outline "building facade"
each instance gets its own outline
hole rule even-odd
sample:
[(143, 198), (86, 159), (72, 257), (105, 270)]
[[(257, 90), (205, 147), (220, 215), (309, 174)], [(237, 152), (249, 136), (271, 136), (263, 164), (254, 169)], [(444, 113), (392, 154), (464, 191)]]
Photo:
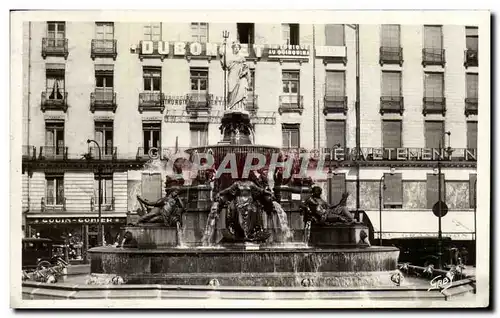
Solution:
[[(474, 232), (474, 189), (477, 153), (477, 28), (462, 26), (270, 24), (236, 23), (228, 24), (197, 22), (175, 24), (160, 22), (143, 23), (50, 21), (25, 23), (23, 54), (24, 97), (23, 102), (23, 214), (27, 235), (63, 237), (79, 248), (77, 258), (84, 258), (86, 248), (97, 245), (97, 188), (100, 175), (103, 194), (102, 219), (106, 243), (114, 243), (121, 227), (134, 219), (139, 208), (136, 195), (156, 200), (162, 193), (163, 170), (145, 166), (152, 148), (160, 149), (160, 156), (186, 148), (215, 144), (220, 141), (219, 123), (224, 109), (224, 77), (219, 54), (223, 52), (223, 31), (228, 31), (227, 50), (235, 40), (240, 43), (251, 70), (247, 107), (255, 127), (254, 143), (287, 148), (321, 149), (322, 153), (333, 154), (328, 162), (329, 171), (316, 178), (330, 202), (337, 202), (344, 190), (351, 194), (348, 204), (351, 209), (365, 210), (373, 225), (376, 236), (380, 234), (379, 202), (382, 202), (382, 238), (406, 235), (436, 235), (437, 219), (429, 210), (437, 200), (438, 177), (434, 173), (440, 148), (451, 147), (454, 151), (441, 157), (443, 198), (451, 211), (443, 220), (443, 233), (459, 240), (472, 240)], [(302, 228), (300, 217), (292, 218), (294, 227)]]

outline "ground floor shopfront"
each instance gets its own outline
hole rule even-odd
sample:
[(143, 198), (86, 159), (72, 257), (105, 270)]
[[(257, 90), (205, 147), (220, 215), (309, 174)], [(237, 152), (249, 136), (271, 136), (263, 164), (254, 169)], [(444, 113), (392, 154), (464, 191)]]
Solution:
[[(72, 263), (88, 263), (87, 250), (98, 245), (98, 236), (99, 218), (94, 215), (90, 216), (85, 215), (55, 216), (28, 215), (26, 219), (27, 227), (27, 237), (35, 237), (48, 238), (52, 240), (54, 245), (54, 253), (63, 255), (69, 259)], [(113, 216), (105, 215), (101, 219), (103, 238), (104, 245), (112, 245), (118, 242), (122, 233), (123, 226), (126, 226), (126, 215)], [(66, 247), (67, 251), (63, 251)]]

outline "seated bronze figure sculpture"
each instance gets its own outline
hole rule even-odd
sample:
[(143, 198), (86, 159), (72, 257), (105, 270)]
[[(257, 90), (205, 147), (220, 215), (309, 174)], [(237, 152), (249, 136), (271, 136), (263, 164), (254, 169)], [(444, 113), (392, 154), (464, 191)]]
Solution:
[(330, 205), (321, 198), (322, 190), (319, 186), (313, 186), (311, 196), (304, 201), (301, 206), (301, 212), (303, 216), (304, 223), (309, 223), (323, 225), (327, 225), (335, 223), (354, 223), (355, 221), (354, 217), (349, 211), (346, 206), (347, 199), (349, 195), (347, 192), (342, 195), (342, 198), (338, 204), (334, 205)]

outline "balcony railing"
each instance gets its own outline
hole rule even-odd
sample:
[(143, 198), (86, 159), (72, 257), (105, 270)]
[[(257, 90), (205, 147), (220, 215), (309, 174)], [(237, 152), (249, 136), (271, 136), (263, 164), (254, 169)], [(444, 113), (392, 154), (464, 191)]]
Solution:
[(41, 211), (42, 213), (49, 212), (59, 212), (66, 211), (66, 198), (64, 197), (55, 197), (57, 198), (51, 197), (42, 197), (41, 200)]
[(432, 48), (424, 48), (422, 51), (422, 64), (424, 67), (428, 65), (440, 65), (444, 67), (446, 62), (445, 59), (445, 51), (444, 49)]
[(301, 95), (281, 95), (279, 98), (279, 106), (278, 111), (280, 115), (284, 113), (297, 113), (302, 114), (304, 109), (303, 104), (303, 96)]
[(424, 97), (423, 100), (423, 114), (424, 116), (428, 114), (441, 114), (445, 117), (446, 111), (446, 99), (443, 97)]
[(68, 151), (68, 147), (50, 146), (41, 146), (40, 148), (39, 159), (42, 160), (65, 160), (67, 159)]
[(66, 112), (68, 107), (67, 102), (67, 100), (68, 92), (62, 92), (62, 94), (59, 92), (55, 93), (52, 91), (45, 91), (41, 93), (41, 109), (43, 113), (47, 110), (53, 110), (57, 111), (60, 110)]
[(254, 114), (257, 112), (258, 108), (258, 95), (254, 94), (249, 94), (248, 93), (245, 107), (247, 111)]
[(109, 111), (116, 112), (117, 105), (116, 100), (116, 93), (112, 91), (96, 90), (90, 94), (90, 110), (93, 114), (96, 110), (99, 111)]
[(478, 65), (478, 50), (467, 49), (464, 53), (464, 65), (466, 68), (471, 67), (477, 67)]
[(161, 147), (138, 147), (138, 149), (136, 157), (138, 160), (149, 159), (150, 159), (150, 155), (149, 152), (151, 148), (155, 148), (157, 149), (157, 153), (156, 151), (151, 153), (151, 155), (155, 157), (162, 158), (163, 154), (163, 151)]
[[(101, 149), (101, 160), (114, 160), (116, 159), (117, 151), (117, 147), (107, 147), (101, 146), (100, 151)], [(89, 150), (91, 158), (91, 159), (95, 160), (99, 160), (99, 148), (97, 147), (90, 147)]]
[(48, 56), (62, 56), (66, 59), (68, 55), (68, 39), (64, 38), (43, 38), (42, 41), (42, 56), (44, 59)]
[[(101, 207), (101, 211), (114, 211), (115, 209), (115, 198), (113, 197), (107, 197), (103, 196), (102, 198)], [(97, 195), (96, 197), (92, 197), (90, 200), (90, 211), (97, 211), (99, 207), (99, 201)]]
[(22, 148), (22, 159), (25, 160), (35, 160), (36, 158), (36, 148), (35, 146), (31, 146), (23, 145)]
[(188, 113), (193, 112), (197, 112), (204, 111), (208, 112), (211, 108), (212, 100), (212, 95), (207, 93), (201, 93), (193, 92), (186, 95), (186, 110)]
[(400, 47), (380, 47), (380, 52), (379, 61), (380, 65), (387, 64), (398, 64), (402, 67), (403, 61), (403, 49)]
[(160, 111), (162, 114), (165, 108), (164, 103), (165, 98), (163, 93), (157, 92), (144, 92), (139, 94), (139, 112), (141, 113), (144, 111)]
[(97, 57), (110, 57), (114, 59), (112, 60), (116, 60), (117, 54), (117, 40), (115, 39), (93, 39), (91, 43), (91, 57), (93, 60)]
[(381, 96), (380, 99), (380, 112), (383, 116), (384, 113), (400, 113), (400, 115), (403, 115), (404, 109), (404, 98), (401, 96)]
[(324, 98), (324, 104), (323, 113), (326, 115), (330, 113), (343, 113), (345, 116), (347, 113), (347, 108), (348, 110), (347, 103), (348, 99), (347, 96), (338, 96), (330, 95), (326, 94)]
[(465, 114), (466, 116), (473, 115), (478, 115), (478, 98), (465, 98)]

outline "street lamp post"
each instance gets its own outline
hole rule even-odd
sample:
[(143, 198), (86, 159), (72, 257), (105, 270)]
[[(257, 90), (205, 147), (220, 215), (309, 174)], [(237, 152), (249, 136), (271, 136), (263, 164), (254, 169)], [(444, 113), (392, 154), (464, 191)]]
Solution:
[(447, 130), (439, 140), (439, 153), (437, 165), (438, 169), (438, 215), (439, 213), (438, 220), (438, 268), (441, 269), (442, 267), (442, 202), (442, 183), (441, 178), (442, 174), (441, 169), (441, 160), (443, 147), (442, 142), (443, 136), (446, 135), (451, 136), (451, 132)]
[(226, 55), (227, 40), (229, 37), (229, 31), (225, 30), (222, 32), (223, 40), (224, 38), (223, 44), (224, 48), (223, 53), (224, 51), (223, 61), (224, 81), (224, 110), (228, 109), (227, 108), (227, 74)]
[(98, 239), (97, 243), (99, 247), (103, 245), (102, 222), (102, 192), (101, 181), (102, 169), (100, 164), (101, 158), (101, 149), (99, 144), (97, 141), (88, 139), (86, 144), (90, 144), (91, 142), (95, 143), (98, 149), (99, 156), (98, 175)]

